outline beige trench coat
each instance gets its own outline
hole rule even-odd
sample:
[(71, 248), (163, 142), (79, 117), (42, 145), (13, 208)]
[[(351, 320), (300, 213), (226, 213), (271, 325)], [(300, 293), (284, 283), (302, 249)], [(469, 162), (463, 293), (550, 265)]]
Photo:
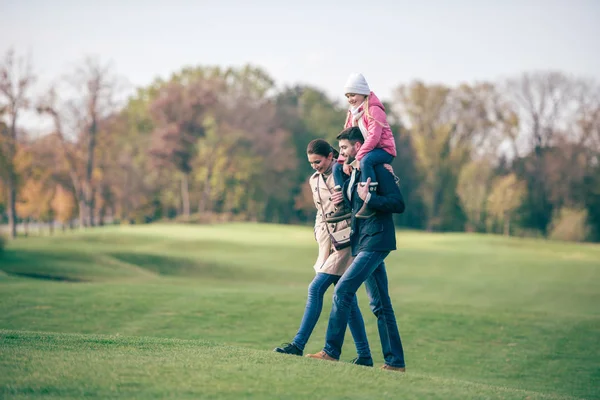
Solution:
[[(351, 246), (336, 252), (331, 242), (326, 226), (325, 217), (322, 213), (328, 214), (335, 210), (334, 204), (330, 199), (335, 184), (332, 174), (325, 181), (321, 174), (315, 173), (309, 178), (310, 186), (317, 212), (314, 229), (315, 237), (319, 247), (318, 257), (314, 266), (315, 271), (335, 275), (341, 276), (351, 264), (353, 260), (351, 253)], [(345, 220), (337, 223), (332, 223), (328, 224), (329, 230), (333, 232), (343, 229), (349, 226), (349, 220)], [(317, 183), (320, 191), (320, 199), (317, 190)], [(322, 209), (320, 202), (322, 200)]]

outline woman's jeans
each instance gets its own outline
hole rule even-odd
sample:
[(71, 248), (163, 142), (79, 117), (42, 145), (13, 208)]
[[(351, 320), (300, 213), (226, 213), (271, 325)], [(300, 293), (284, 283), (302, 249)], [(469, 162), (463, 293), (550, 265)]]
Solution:
[[(308, 296), (305, 310), (301, 324), (298, 332), (294, 338), (292, 343), (302, 350), (304, 350), (306, 344), (318, 320), (322, 310), (324, 294), (331, 285), (337, 283), (341, 276), (322, 273), (317, 273), (308, 288)], [(349, 312), (347, 322), (353, 337), (359, 357), (371, 358), (371, 354), (365, 329), (364, 321), (358, 305), (356, 295), (352, 295), (349, 299)]]
[(405, 367), (403, 348), (394, 312), (389, 295), (387, 275), (384, 260), (389, 252), (362, 251), (355, 258), (353, 262), (340, 279), (336, 285), (333, 300), (333, 304), (329, 320), (324, 351), (333, 358), (339, 359), (340, 357), (346, 329), (355, 299), (355, 293), (364, 281), (370, 301), (371, 309), (377, 318), (378, 328), (385, 364), (394, 367)]

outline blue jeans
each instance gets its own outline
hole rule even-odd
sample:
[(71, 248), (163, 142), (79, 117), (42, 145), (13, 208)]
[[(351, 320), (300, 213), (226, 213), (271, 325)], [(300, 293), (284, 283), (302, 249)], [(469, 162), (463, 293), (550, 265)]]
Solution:
[(336, 284), (324, 350), (329, 356), (339, 359), (352, 304), (356, 292), (364, 281), (370, 301), (371, 309), (377, 318), (378, 328), (385, 363), (390, 366), (397, 367), (405, 367), (403, 348), (389, 294), (387, 276), (384, 260), (390, 252), (371, 252), (363, 251), (356, 256), (352, 264)]
[(348, 177), (343, 171), (343, 164), (341, 164), (337, 162), (335, 162), (332, 167), (332, 174), (334, 179), (335, 185), (335, 186), (339, 186), (342, 187), (345, 181)]
[[(299, 349), (304, 350), (306, 344), (318, 320), (322, 310), (324, 294), (329, 287), (339, 281), (340, 276), (322, 273), (317, 273), (315, 277), (309, 286), (306, 306), (302, 321), (298, 332), (292, 341)], [(371, 354), (367, 337), (363, 318), (355, 295), (348, 300), (350, 305), (348, 315), (346, 322), (349, 326), (355, 343), (358, 356), (363, 357), (370, 358)]]
[(387, 163), (391, 163), (393, 161), (394, 157), (385, 151), (386, 150), (376, 148), (367, 153), (360, 161), (361, 177), (361, 182), (366, 182), (369, 177), (371, 178), (371, 182), (377, 182), (377, 180), (374, 169), (374, 165)]

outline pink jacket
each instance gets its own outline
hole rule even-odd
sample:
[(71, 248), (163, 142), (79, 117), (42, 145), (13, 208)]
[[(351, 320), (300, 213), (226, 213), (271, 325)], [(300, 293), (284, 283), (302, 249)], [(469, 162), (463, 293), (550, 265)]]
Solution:
[[(384, 150), (395, 158), (397, 155), (394, 138), (387, 119), (384, 106), (375, 94), (371, 92), (368, 98), (369, 112), (371, 118), (368, 117), (366, 111), (362, 116), (364, 124), (367, 127), (368, 135), (364, 143), (358, 153), (356, 157), (360, 162), (364, 155), (375, 148), (379, 148)], [(352, 127), (352, 116), (349, 114), (345, 128)]]

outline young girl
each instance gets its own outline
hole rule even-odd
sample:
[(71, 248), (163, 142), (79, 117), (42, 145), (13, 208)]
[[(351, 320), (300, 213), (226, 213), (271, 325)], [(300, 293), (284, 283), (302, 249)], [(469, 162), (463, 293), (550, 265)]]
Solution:
[[(394, 137), (387, 120), (384, 106), (374, 93), (370, 89), (363, 75), (359, 73), (353, 73), (349, 77), (344, 87), (344, 93), (350, 105), (345, 124), (345, 128), (358, 125), (366, 141), (356, 156), (360, 164), (361, 175), (360, 182), (364, 185), (368, 178), (371, 178), (370, 191), (376, 191), (377, 184), (373, 166), (377, 164), (390, 163), (397, 155)], [(339, 160), (333, 168), (336, 190), (340, 190), (344, 180), (344, 173), (350, 175), (350, 166), (346, 164), (342, 165)], [(350, 217), (350, 211), (343, 202), (327, 221), (336, 222)], [(369, 218), (375, 214), (365, 203), (362, 208), (356, 213), (355, 218)]]

